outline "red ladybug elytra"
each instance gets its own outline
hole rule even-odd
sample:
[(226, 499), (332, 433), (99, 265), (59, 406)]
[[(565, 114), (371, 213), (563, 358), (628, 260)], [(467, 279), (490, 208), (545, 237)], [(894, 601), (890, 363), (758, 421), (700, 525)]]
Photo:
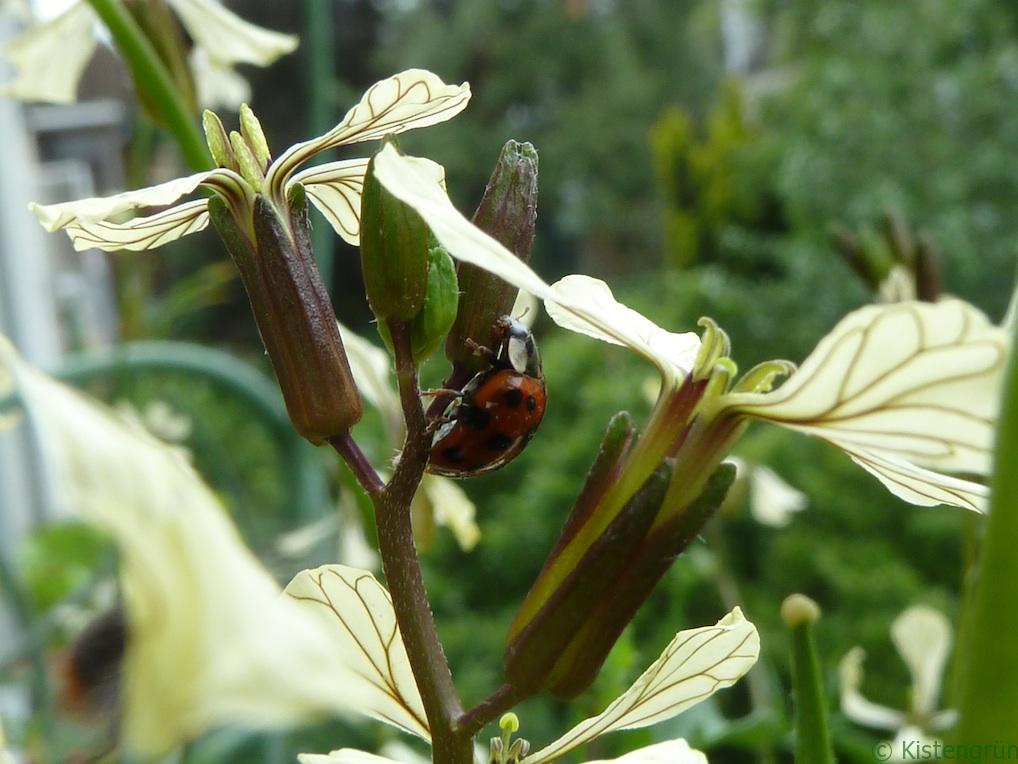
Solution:
[(492, 367), (475, 375), (463, 388), (457, 400), (450, 404), (442, 417), (445, 421), (435, 434), (430, 454), (428, 469), (431, 473), (457, 478), (472, 477), (490, 472), (507, 464), (522, 451), (534, 434), (544, 415), (547, 396), (538, 350), (530, 330), (519, 321), (509, 316), (502, 316), (493, 324), (492, 335), (498, 350), (476, 347)]

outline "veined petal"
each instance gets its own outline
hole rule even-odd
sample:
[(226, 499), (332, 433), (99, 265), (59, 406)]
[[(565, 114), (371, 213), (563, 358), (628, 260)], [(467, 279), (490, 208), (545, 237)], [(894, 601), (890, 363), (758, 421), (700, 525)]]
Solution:
[(353, 674), (336, 650), (333, 632), (291, 600), (281, 596), (280, 589), (244, 545), (213, 494), (176, 450), (120, 422), (112, 412), (31, 368), (0, 337), (0, 362), (8, 367), (40, 437), (60, 502), (111, 533), (121, 550), (121, 576), (129, 635), (123, 673), (124, 713), (122, 732), (127, 747), (144, 756), (157, 755), (213, 726), (234, 722), (261, 725), (288, 723), (315, 712), (357, 712), (363, 703)]
[(918, 506), (933, 506), (945, 504), (984, 513), (988, 510), (989, 490), (987, 486), (947, 475), (920, 467), (904, 459), (872, 450), (863, 449), (828, 440), (844, 451), (858, 464), (873, 475), (894, 495), (911, 504)]
[(297, 47), (299, 40), (295, 35), (284, 34), (251, 24), (230, 11), (220, 3), (212, 0), (167, 0), (197, 45), (205, 49), (213, 60), (224, 64), (249, 63), (265, 67), (281, 56), (291, 52)]
[(370, 572), (335, 564), (300, 572), (286, 588), (286, 593), (332, 631), (335, 651), (347, 657), (357, 674), (356, 685), (351, 688), (360, 699), (361, 712), (423, 738), (430, 739), (429, 729), (420, 694), (415, 682), (405, 647), (402, 640), (389, 594)]
[(333, 751), (328, 754), (316, 754), (304, 753), (298, 755), (299, 764), (401, 764), (392, 759), (354, 749), (345, 748)]
[(902, 460), (933, 468), (987, 474), (989, 470), (1006, 352), (1005, 332), (991, 325), (984, 315), (963, 301), (949, 300), (935, 304), (911, 303), (861, 308), (842, 320), (793, 375), (776, 391), (765, 394), (733, 394), (724, 399), (726, 407), (825, 439), (855, 455), (869, 454), (895, 461)]
[(869, 701), (859, 693), (863, 678), (862, 664), (866, 654), (860, 647), (854, 647), (844, 656), (839, 664), (840, 696), (840, 706), (843, 713), (852, 720), (860, 724), (878, 729), (897, 730), (906, 722), (905, 715), (906, 714)]
[(158, 185), (121, 193), (107, 197), (96, 197), (50, 205), (30, 204), (29, 207), (46, 230), (51, 232), (63, 229), (74, 223), (80, 224), (104, 220), (124, 212), (149, 207), (161, 207), (169, 205), (181, 197), (194, 191), (200, 184), (221, 171), (213, 170), (169, 181)]
[(208, 201), (201, 199), (178, 205), (150, 216), (137, 217), (123, 224), (104, 221), (76, 222), (69, 223), (64, 229), (77, 252), (95, 248), (104, 251), (139, 251), (153, 249), (206, 228), (209, 222)]
[(950, 623), (942, 613), (928, 606), (919, 605), (908, 608), (897, 617), (891, 627), (892, 640), (909, 669), (912, 676), (912, 710), (923, 717), (931, 715), (937, 707), (942, 679), (952, 640), (952, 631)]
[(280, 183), (300, 164), (314, 154), (342, 145), (371, 140), (378, 140), (390, 135), (447, 121), (465, 108), (471, 96), (469, 84), (447, 85), (436, 75), (426, 70), (410, 69), (374, 84), (366, 92), (359, 103), (349, 110), (341, 122), (330, 131), (319, 137), (291, 147), (270, 167), (267, 177), (270, 185)]
[(591, 761), (585, 764), (611, 764), (615, 762), (627, 764), (707, 764), (707, 757), (701, 752), (690, 747), (686, 741), (680, 738), (648, 746), (635, 750), (615, 759)]
[(357, 246), (359, 241), (361, 197), (366, 169), (370, 160), (366, 157), (319, 165), (296, 174), (287, 182), (286, 191), (295, 183), (301, 183), (315, 207), (322, 213), (339, 236), (348, 243)]
[(597, 313), (602, 319), (597, 326), (556, 301), (547, 301), (546, 308), (549, 316), (561, 327), (611, 343), (631, 347), (656, 363), (670, 378), (684, 378), (694, 364), (700, 347), (699, 335), (692, 332), (679, 334), (666, 331), (638, 312), (616, 301), (606, 282), (583, 275), (569, 275), (553, 284), (550, 289), (567, 305), (584, 304), (589, 312)]
[(391, 146), (385, 146), (375, 157), (375, 171), (380, 182), (395, 196), (415, 209), (426, 221), (434, 234), (452, 256), (480, 267), (545, 301), (549, 314), (564, 327), (604, 340), (631, 347), (656, 364), (667, 378), (674, 379), (690, 356), (694, 359), (700, 343), (694, 335), (675, 335), (661, 329), (638, 313), (618, 303), (604, 283), (581, 276), (566, 277), (553, 287), (544, 282), (535, 272), (498, 242), (477, 228), (455, 209), (443, 188), (434, 179), (428, 161), (402, 156)]
[(613, 702), (601, 715), (583, 721), (558, 740), (524, 759), (522, 764), (534, 764), (551, 761), (607, 732), (644, 727), (670, 718), (705, 699), (718, 690), (732, 685), (754, 665), (759, 655), (759, 636), (753, 624), (745, 619), (740, 609), (736, 608), (713, 626), (680, 632), (658, 658), (627, 692)]
[(13, 63), (17, 71), (15, 80), (0, 85), (0, 94), (29, 101), (41, 101), (59, 103), (69, 103), (75, 100), (79, 81), (85, 67), (93, 55), (97, 42), (94, 30), (96, 17), (88, 3), (83, 1), (74, 4), (63, 13), (50, 21), (32, 27), (6, 44), (2, 54)]

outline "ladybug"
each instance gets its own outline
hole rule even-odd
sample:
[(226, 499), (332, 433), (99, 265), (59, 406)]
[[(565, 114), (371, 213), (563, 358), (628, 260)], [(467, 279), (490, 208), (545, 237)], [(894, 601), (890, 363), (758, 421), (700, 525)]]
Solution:
[(499, 469), (518, 456), (533, 436), (544, 415), (547, 396), (538, 350), (531, 332), (522, 322), (507, 315), (496, 320), (492, 328), (492, 337), (498, 349), (494, 351), (470, 342), (476, 352), (483, 356), (491, 368), (478, 373), (466, 384), (438, 421), (442, 422), (434, 437), (430, 453), (428, 472), (455, 478), (473, 477)]

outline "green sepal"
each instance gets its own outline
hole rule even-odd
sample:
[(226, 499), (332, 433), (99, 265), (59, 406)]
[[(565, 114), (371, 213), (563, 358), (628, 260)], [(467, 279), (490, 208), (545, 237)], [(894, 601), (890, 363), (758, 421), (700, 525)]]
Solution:
[(363, 277), (369, 304), (380, 324), (390, 318), (409, 322), (422, 310), (427, 294), (429, 263), (429, 229), (420, 216), (410, 207), (397, 199), (380, 184), (374, 174), (374, 158), (371, 158), (365, 175), (361, 203), (360, 247)]
[[(524, 262), (529, 261), (536, 230), (538, 182), (538, 157), (536, 149), (529, 143), (519, 143), (510, 139), (503, 147), (472, 222), (479, 228), (493, 237)], [(462, 367), (472, 373), (483, 368), (483, 359), (475, 355), (466, 342), (467, 338), (482, 345), (489, 343), (492, 326), (495, 320), (511, 311), (518, 292), (517, 288), (489, 272), (467, 263), (460, 263), (458, 267), (459, 285), (461, 293), (457, 318), (446, 342), (446, 356), (454, 365)]]
[(606, 529), (593, 543), (576, 566), (554, 591), (538, 612), (508, 643), (504, 657), (505, 675), (508, 682), (520, 690), (531, 692), (546, 686), (565, 649), (573, 641), (577, 629), (601, 600), (604, 591), (632, 565), (635, 552), (639, 549), (659, 510), (671, 479), (672, 464), (666, 461), (650, 476)]
[(654, 529), (632, 554), (622, 573), (603, 589), (597, 602), (585, 616), (546, 679), (545, 687), (558, 697), (565, 699), (575, 697), (591, 684), (618, 638), (675, 560), (687, 547), (722, 504), (736, 474), (736, 466), (724, 462), (714, 471), (700, 495), (670, 521)]
[(290, 192), (288, 218), (284, 220), (273, 205), (260, 195), (255, 197), (250, 231), (243, 231), (223, 200), (215, 195), (208, 200), (211, 220), (238, 268), (261, 336), (282, 391), (287, 410), (296, 430), (315, 445), (349, 430), (362, 416), (362, 404), (347, 359), (332, 306), (316, 266), (311, 248), (306, 198), (302, 187), (297, 183)]
[(426, 297), (423, 307), (411, 323), (411, 336), (412, 350), (415, 363), (419, 365), (436, 351), (445, 339), (456, 319), (459, 300), (459, 290), (455, 263), (446, 250), (440, 246), (430, 248), (428, 255), (428, 277)]

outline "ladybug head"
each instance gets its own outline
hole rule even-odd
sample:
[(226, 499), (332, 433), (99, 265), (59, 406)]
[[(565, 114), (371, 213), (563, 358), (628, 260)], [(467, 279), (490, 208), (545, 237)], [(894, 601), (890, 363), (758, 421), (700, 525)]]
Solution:
[(541, 362), (536, 343), (530, 330), (525, 324), (509, 315), (504, 315), (497, 319), (492, 328), (492, 334), (497, 346), (497, 357), (515, 371), (537, 378), (542, 376)]

